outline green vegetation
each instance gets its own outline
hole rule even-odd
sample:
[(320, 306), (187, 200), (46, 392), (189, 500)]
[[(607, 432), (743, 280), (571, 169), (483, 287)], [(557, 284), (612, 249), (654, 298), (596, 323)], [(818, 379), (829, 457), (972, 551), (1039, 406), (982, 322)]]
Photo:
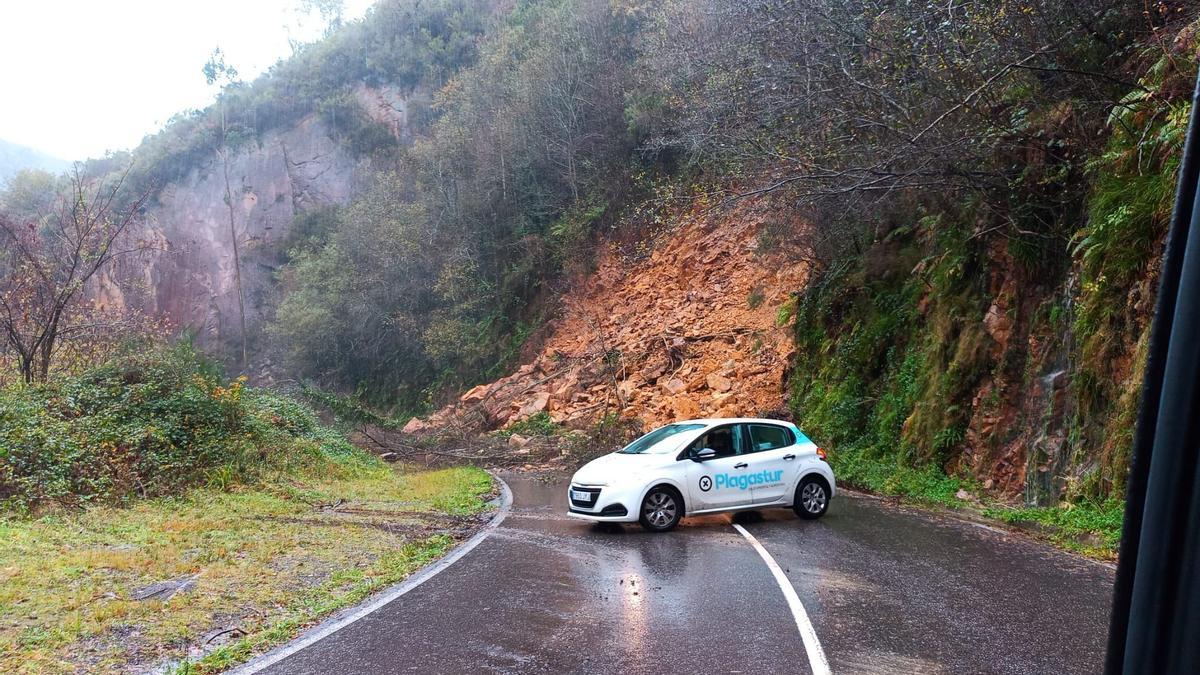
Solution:
[(357, 426), (364, 425), (371, 425), (385, 429), (395, 429), (403, 426), (409, 417), (391, 417), (385, 416), (365, 405), (355, 396), (326, 391), (306, 381), (300, 385), (300, 394), (311, 402), (333, 414), (337, 423)]
[(1087, 225), (1074, 234), (1073, 251), (1079, 261), (1079, 294), (1073, 329), (1078, 338), (1075, 393), (1079, 402), (1075, 424), (1080, 443), (1098, 449), (1099, 467), (1089, 478), (1091, 492), (1120, 494), (1123, 489), (1140, 393), (1141, 371), (1157, 285), (1155, 261), (1168, 225), (1190, 107), (1189, 98), (1168, 93), (1188, 90), (1196, 74), (1193, 48), (1184, 60), (1173, 55), (1161, 55), (1140, 81), (1141, 88), (1129, 93), (1114, 107), (1107, 124), (1110, 134), (1106, 148), (1088, 166), (1093, 178)]
[(1119, 500), (1109, 500), (1104, 502), (1082, 501), (1077, 503), (1065, 502), (1056, 507), (1024, 508), (991, 507), (984, 510), (985, 515), (1013, 524), (1023, 526), (1038, 525), (1037, 534), (1062, 547), (1097, 558), (1114, 559), (1116, 554), (1122, 529), (1124, 502)]
[(63, 378), (43, 385), (4, 387), (0, 392), (0, 507), (27, 514), (54, 507), (78, 508), (96, 503), (127, 503), (133, 499), (172, 494), (184, 488), (205, 485), (219, 487), (252, 481), (267, 470), (283, 470), (330, 461), (349, 462), (368, 460), (342, 437), (321, 426), (310, 409), (276, 393), (246, 387), (243, 380), (225, 381), (216, 368), (184, 343), (168, 350), (125, 354), (80, 376)]
[[(1131, 447), (1146, 341), (1157, 281), (1155, 259), (1165, 232), (1196, 67), (1192, 49), (1166, 54), (1157, 45), (1141, 55), (1152, 62), (1132, 93), (1123, 94), (1106, 115), (1089, 120), (1101, 141), (1084, 146), (1080, 137), (1057, 137), (1064, 98), (1051, 99), (1040, 113), (1027, 108), (1019, 128), (1047, 145), (1046, 153), (1005, 179), (1009, 193), (1000, 201), (985, 194), (951, 199), (932, 191), (882, 208), (869, 246), (837, 255), (800, 296), (794, 318), (797, 353), (790, 403), (804, 427), (833, 448), (832, 459), (847, 482), (875, 491), (954, 506), (956, 490), (978, 491), (989, 476), (1008, 483), (994, 487), (1036, 505), (1066, 499), (1064, 508), (995, 509), (1006, 520), (1031, 520), (1056, 527), (1052, 538), (1066, 544), (1089, 532), (1097, 541), (1072, 546), (1110, 552), (1120, 527), (1120, 504)], [(1064, 396), (1045, 391), (1054, 377), (1066, 382)]]
[(937, 467), (930, 465), (920, 468), (914, 468), (902, 463), (899, 458), (870, 453), (863, 449), (852, 447), (830, 453), (829, 459), (839, 481), (845, 485), (883, 495), (902, 497), (919, 504), (959, 508), (964, 504), (956, 495), (960, 490), (974, 487), (967, 481), (947, 476)]
[[(868, 451), (856, 446), (830, 453), (829, 458), (841, 484), (885, 496), (899, 497), (908, 503), (959, 510), (967, 508), (1022, 529), (1039, 538), (1044, 539), (1060, 547), (1099, 559), (1115, 559), (1122, 528), (1124, 502), (1115, 498), (1100, 503), (1091, 500), (1065, 501), (1050, 507), (1013, 507), (979, 495), (979, 485), (973, 480), (948, 476), (934, 464), (916, 468), (904, 463), (903, 458)], [(973, 499), (981, 499), (985, 505), (980, 509), (973, 501), (966, 501), (957, 495), (963, 490)]]
[[(1055, 351), (1024, 355), (1026, 334), (1037, 335), (1039, 340), (1064, 341), (1053, 296), (1047, 297), (1023, 334), (1018, 323), (1006, 351), (1001, 351), (982, 323), (990, 301), (986, 279), (997, 272), (984, 266), (982, 246), (970, 243), (955, 219), (944, 214), (914, 218), (915, 226), (898, 228), (860, 258), (847, 258), (814, 281), (798, 299), (794, 321), (797, 351), (790, 403), (803, 427), (831, 449), (831, 461), (843, 482), (875, 492), (953, 507), (961, 506), (957, 491), (980, 492), (978, 473), (989, 472), (987, 451), (1024, 433), (1027, 427), (998, 425), (968, 440), (967, 433), (977, 415), (1005, 415), (1023, 425), (1013, 392), (1026, 392), (1031, 378), (1055, 365), (1044, 363)], [(993, 510), (1008, 520), (1033, 520), (1055, 526), (1051, 538), (1066, 545), (1088, 531), (1101, 539), (1088, 545), (1094, 555), (1110, 553), (1120, 527), (1119, 490), (1093, 482), (1081, 481), (1067, 487), (1068, 508)], [(1082, 434), (1069, 437), (1068, 457), (1100, 458), (1084, 471), (1118, 471), (1128, 458), (1114, 463)], [(1124, 415), (1089, 425), (1090, 429), (1106, 428), (1127, 440), (1132, 433), (1133, 415)], [(962, 460), (966, 444), (973, 443), (974, 466)], [(1015, 486), (1028, 495), (1033, 483)], [(1124, 388), (1136, 389), (1137, 373)], [(1084, 290), (1084, 301), (1095, 301)]]
[[(79, 375), (54, 377), (42, 384), (0, 387), (0, 670), (7, 672), (112, 671), (201, 655), (180, 672), (211, 672), (244, 659), (254, 651), (287, 639), (315, 620), (405, 576), (445, 552), (474, 516), (485, 511), (492, 478), (480, 468), (396, 471), (321, 424), (309, 407), (278, 393), (246, 386), (243, 377), (229, 382), (188, 344), (124, 353)], [(138, 600), (136, 591), (155, 582), (185, 580), (193, 586), (176, 594)], [(206, 654), (201, 639), (211, 631), (236, 628), (235, 638)]]
[[(215, 672), (285, 640), (332, 612), (362, 600), (373, 591), (397, 581), (446, 552), (456, 541), (447, 531), (461, 531), (462, 517), (484, 512), (492, 480), (483, 470), (469, 468), (397, 471), (377, 461), (336, 454), (321, 464), (311, 463), (262, 476), (254, 486), (236, 486), (226, 490), (198, 488), (170, 497), (142, 500), (124, 508), (100, 506), (82, 512), (0, 520), (0, 670), (7, 672), (113, 671), (182, 659), (214, 630), (238, 629), (206, 654), (195, 653), (176, 672)], [(136, 601), (131, 593), (149, 584), (172, 579), (191, 579), (195, 587), (172, 596)]]
[[(419, 409), (444, 391), (499, 375), (510, 366), (540, 315), (531, 305), (546, 292), (546, 283), (567, 268), (587, 263), (584, 249), (624, 186), (619, 178), (632, 145), (623, 115), (623, 84), (628, 81), (629, 57), (636, 15), (610, 11), (606, 5), (563, 1), (521, 4), (502, 18), (469, 59), (457, 60), (454, 78), (439, 92), (426, 129), (409, 145), (392, 149), (378, 142), (372, 151), (398, 158), (402, 171), (381, 171), (355, 202), (316, 221), (305, 215), (297, 223), (306, 234), (291, 238), (290, 263), (280, 276), (287, 291), (270, 330), (286, 345), (288, 361), (295, 370), (332, 388), (361, 392), (364, 400), (379, 408)], [(385, 9), (405, 3), (385, 3), (364, 23), (372, 24)], [(388, 62), (403, 71), (404, 54), (393, 54)], [(395, 73), (378, 72), (378, 83), (395, 82)], [(488, 14), (482, 4), (474, 14)]]
[[(977, 255), (947, 219), (927, 217), (914, 229), (897, 230), (883, 246), (884, 250), (864, 261), (846, 260), (809, 287), (797, 303), (794, 326), (798, 351), (790, 402), (807, 429), (834, 448), (851, 451), (867, 460), (890, 458), (898, 470), (904, 466), (941, 469), (960, 442), (972, 410), (962, 404), (987, 370), (982, 361), (983, 336), (979, 321), (985, 309), (979, 289), (968, 272), (978, 265)], [(943, 254), (923, 258), (918, 238), (934, 236)], [(873, 483), (881, 478), (878, 464), (869, 464)], [(906, 270), (919, 269), (905, 280)]]
[(562, 434), (565, 430), (562, 426), (554, 422), (546, 411), (542, 411), (517, 422), (496, 433), (501, 438), (509, 438), (514, 435), (529, 436), (553, 436)]

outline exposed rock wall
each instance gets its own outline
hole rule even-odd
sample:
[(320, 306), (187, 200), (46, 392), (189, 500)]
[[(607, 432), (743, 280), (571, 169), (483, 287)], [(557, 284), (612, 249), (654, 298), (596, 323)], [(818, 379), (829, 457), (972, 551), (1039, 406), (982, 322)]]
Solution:
[[(104, 278), (94, 292), (103, 304), (124, 303), (165, 319), (180, 330), (191, 330), (201, 345), (219, 350), (241, 341), (236, 277), (226, 196), (225, 165), (217, 152), (178, 181), (165, 185), (145, 213), (145, 231), (139, 236), (160, 251), (145, 264), (128, 265), (120, 284)], [(350, 153), (323, 120), (314, 113), (290, 128), (274, 130), (229, 152), (228, 159), (229, 190), (232, 195), (234, 228), (240, 244), (247, 327), (252, 344), (270, 318), (276, 269), (280, 262), (280, 243), (288, 237), (295, 215), (320, 205), (347, 203), (370, 176), (369, 162)], [(400, 142), (411, 140), (408, 111), (411, 97), (391, 87), (374, 89), (361, 85), (354, 90), (355, 99), (369, 119), (386, 127)]]
[(406, 94), (396, 87), (388, 86), (373, 88), (361, 84), (354, 89), (354, 98), (368, 118), (377, 123), (384, 125), (396, 139), (403, 142), (412, 139), (412, 128), (410, 124), (410, 109), (414, 102), (427, 103), (427, 97), (420, 94)]
[[(354, 190), (358, 162), (342, 150), (317, 118), (310, 116), (293, 128), (266, 134), (258, 143), (251, 142), (229, 154), (229, 178), (235, 227), (243, 253), (242, 269), (248, 331), (255, 332), (264, 322), (265, 298), (273, 282), (273, 245), (286, 236), (297, 212), (315, 205), (347, 201)], [(193, 329), (202, 343), (231, 341), (239, 337), (238, 302), (223, 162), (216, 154), (207, 163), (192, 170), (183, 180), (167, 185), (147, 212), (147, 226), (167, 243), (168, 250), (157, 256), (149, 270), (149, 293), (146, 310), (168, 318), (178, 326)]]

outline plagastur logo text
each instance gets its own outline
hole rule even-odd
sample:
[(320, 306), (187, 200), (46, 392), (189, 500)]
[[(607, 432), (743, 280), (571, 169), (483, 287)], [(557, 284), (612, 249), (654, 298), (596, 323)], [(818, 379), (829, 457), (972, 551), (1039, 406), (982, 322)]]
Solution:
[(780, 482), (783, 474), (782, 470), (771, 471), (767, 470), (748, 474), (717, 474), (714, 478), (714, 485), (717, 489), (730, 488), (736, 488), (744, 490), (755, 485), (760, 485)]

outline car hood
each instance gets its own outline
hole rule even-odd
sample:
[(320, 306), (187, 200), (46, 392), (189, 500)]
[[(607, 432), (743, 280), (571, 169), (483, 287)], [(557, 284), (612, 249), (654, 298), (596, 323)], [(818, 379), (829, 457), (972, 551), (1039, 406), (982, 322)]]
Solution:
[(595, 459), (581, 467), (573, 476), (572, 482), (593, 485), (610, 485), (629, 477), (637, 471), (661, 466), (675, 461), (675, 454), (632, 454), (612, 453)]

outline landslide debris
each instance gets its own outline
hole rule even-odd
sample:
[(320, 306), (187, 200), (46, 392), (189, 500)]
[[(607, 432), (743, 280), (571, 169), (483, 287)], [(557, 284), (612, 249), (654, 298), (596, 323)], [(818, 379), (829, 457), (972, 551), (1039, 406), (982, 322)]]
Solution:
[(781, 217), (765, 200), (748, 200), (719, 215), (696, 210), (685, 215), (640, 259), (632, 259), (614, 247), (603, 252), (593, 273), (575, 283), (561, 300), (561, 308), (538, 355), (506, 377), (471, 388), (455, 402), (425, 419), (413, 418), (403, 430), (412, 434), (464, 423), (483, 429), (501, 428), (545, 411), (554, 422), (580, 428), (611, 414), (642, 422), (646, 428), (685, 418), (746, 416), (774, 413), (785, 407), (785, 373), (793, 347), (790, 331), (776, 319), (792, 300), (791, 293), (802, 287), (808, 270), (788, 244), (765, 246), (760, 233)]

